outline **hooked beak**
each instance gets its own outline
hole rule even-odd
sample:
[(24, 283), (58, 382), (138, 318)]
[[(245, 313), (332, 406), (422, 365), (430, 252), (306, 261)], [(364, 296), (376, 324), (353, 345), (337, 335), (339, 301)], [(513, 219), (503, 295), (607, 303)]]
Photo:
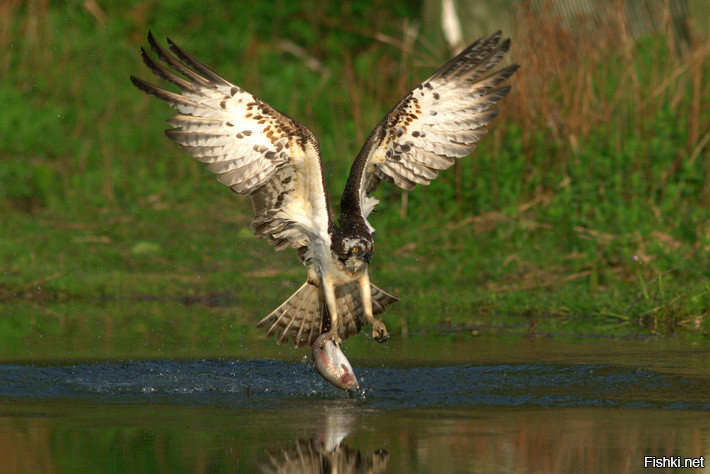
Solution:
[(361, 254), (360, 258), (364, 261), (369, 264), (372, 256), (372, 252), (368, 251), (365, 251), (365, 252)]

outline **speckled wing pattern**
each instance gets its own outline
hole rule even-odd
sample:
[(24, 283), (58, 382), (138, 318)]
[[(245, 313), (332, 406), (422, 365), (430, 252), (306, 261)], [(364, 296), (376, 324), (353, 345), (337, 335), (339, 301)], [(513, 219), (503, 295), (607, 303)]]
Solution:
[(443, 170), (453, 165), (456, 158), (468, 155), (475, 149), (476, 144), (487, 132), (485, 126), (498, 115), (499, 110), (493, 106), (509, 92), (511, 86), (497, 87), (517, 70), (518, 66), (509, 66), (489, 75), (485, 74), (497, 64), (509, 49), (510, 39), (500, 40), (502, 35), (498, 32), (486, 39), (480, 39), (451, 60), (402, 99), (373, 130), (354, 163), (346, 187), (346, 194), (351, 192), (350, 199), (358, 199), (361, 212), (365, 220), (378, 201), (371, 195), (382, 180), (390, 182), (405, 190), (412, 190), (417, 184), (428, 185)]
[(266, 238), (278, 249), (307, 247), (315, 238), (327, 238), (330, 222), (318, 142), (311, 131), (241, 88), (227, 81), (184, 52), (168, 39), (170, 52), (159, 45), (150, 33), (148, 39), (151, 48), (161, 62), (156, 61), (142, 48), (142, 56), (145, 63), (156, 75), (178, 86), (180, 94), (160, 88), (135, 77), (130, 78), (138, 88), (163, 100), (180, 112), (167, 121), (173, 128), (166, 131), (166, 135), (217, 175), (217, 179), (237, 193), (251, 195), (255, 214), (251, 227), (257, 236)]

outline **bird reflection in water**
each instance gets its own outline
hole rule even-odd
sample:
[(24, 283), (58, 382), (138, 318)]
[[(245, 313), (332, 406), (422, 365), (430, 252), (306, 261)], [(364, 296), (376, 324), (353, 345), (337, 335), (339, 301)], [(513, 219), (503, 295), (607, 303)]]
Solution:
[(364, 455), (359, 449), (350, 447), (343, 442), (345, 438), (351, 431), (356, 419), (355, 414), (346, 412), (341, 407), (334, 410), (329, 406), (325, 411), (324, 417), (313, 437), (309, 439), (296, 439), (291, 443), (266, 451), (265, 459), (260, 465), (262, 473), (381, 473), (385, 472), (389, 458), (389, 453), (384, 449), (379, 449), (370, 454)]

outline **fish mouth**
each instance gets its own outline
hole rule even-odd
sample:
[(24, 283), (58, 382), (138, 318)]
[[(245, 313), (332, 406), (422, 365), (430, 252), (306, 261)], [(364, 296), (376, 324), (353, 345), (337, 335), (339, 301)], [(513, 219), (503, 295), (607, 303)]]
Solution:
[(358, 389), (359, 385), (354, 373), (350, 372), (344, 374), (340, 377), (341, 387), (339, 387), (349, 391), (354, 391)]

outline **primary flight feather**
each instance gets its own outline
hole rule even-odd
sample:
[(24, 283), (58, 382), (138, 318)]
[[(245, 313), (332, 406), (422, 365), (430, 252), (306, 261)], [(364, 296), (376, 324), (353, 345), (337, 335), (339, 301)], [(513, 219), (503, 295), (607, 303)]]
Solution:
[(367, 219), (378, 201), (372, 194), (383, 180), (410, 191), (418, 184), (427, 185), (458, 158), (469, 155), (486, 132), (485, 126), (499, 114), (495, 104), (508, 94), (510, 87), (500, 85), (517, 70), (517, 66), (509, 66), (490, 73), (509, 49), (510, 41), (498, 32), (488, 38), (478, 40), (443, 66), (403, 98), (374, 128), (352, 165), (341, 200), (341, 214), (336, 224), (330, 217), (318, 141), (310, 130), (251, 94), (226, 80), (183, 51), (168, 39), (169, 51), (159, 45), (149, 32), (148, 42), (158, 61), (141, 48), (143, 61), (155, 74), (178, 87), (180, 93), (172, 92), (131, 76), (131, 80), (138, 88), (163, 100), (180, 112), (167, 121), (172, 127), (165, 134), (217, 175), (217, 179), (237, 193), (251, 195), (254, 211), (251, 227), (257, 236), (266, 238), (276, 249), (295, 248), (302, 263), (307, 266), (307, 281), (287, 300), (256, 325), (267, 329), (267, 335), (277, 335), (279, 342), (290, 340), (297, 346), (340, 342), (359, 332), (363, 325), (372, 324), (374, 338), (381, 342), (389, 338), (385, 325), (375, 317), (399, 299), (369, 283), (368, 267), (373, 251), (373, 228)]

